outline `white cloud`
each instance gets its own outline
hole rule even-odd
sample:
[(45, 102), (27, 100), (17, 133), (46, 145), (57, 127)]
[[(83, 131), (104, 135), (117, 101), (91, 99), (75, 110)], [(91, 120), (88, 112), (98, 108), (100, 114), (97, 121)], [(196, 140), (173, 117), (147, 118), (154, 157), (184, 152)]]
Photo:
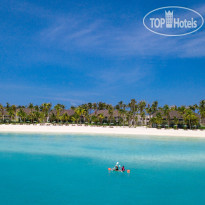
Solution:
[[(143, 16), (140, 16), (128, 24), (117, 26), (113, 24), (112, 19), (100, 18), (93, 18), (89, 13), (71, 14), (73, 13), (63, 14), (41, 8), (32, 4), (24, 3), (25, 4), (15, 3), (13, 10), (19, 12), (23, 12), (42, 19), (41, 21), (45, 23), (47, 26), (40, 30), (38, 35), (34, 34), (34, 40), (42, 49), (47, 47), (61, 50), (65, 52), (69, 51), (82, 52), (86, 53), (88, 52), (103, 56), (131, 57), (136, 56), (144, 57), (149, 56), (181, 57), (183, 58), (198, 57), (205, 57), (205, 48), (203, 45), (205, 40), (204, 27), (195, 33), (187, 36), (179, 37), (163, 37), (150, 32), (144, 27), (142, 22)], [(203, 15), (205, 14), (205, 4), (195, 6), (193, 9), (199, 12)]]
[(138, 25), (134, 25), (120, 28), (113, 26), (111, 26), (109, 21), (101, 20), (101, 19), (90, 21), (88, 17), (84, 15), (82, 19), (81, 16), (73, 17), (68, 16), (63, 18), (59, 18), (48, 27), (41, 32), (41, 39), (43, 43), (55, 46), (59, 49), (68, 50), (74, 50), (95, 52), (101, 55), (128, 56), (165, 56), (192, 57), (192, 53), (190, 53), (190, 48), (195, 51), (193, 57), (199, 56), (200, 57), (205, 55), (205, 48), (201, 45), (205, 42), (205, 37), (203, 29), (192, 35), (181, 37), (165, 37), (154, 34), (147, 30), (138, 21)]

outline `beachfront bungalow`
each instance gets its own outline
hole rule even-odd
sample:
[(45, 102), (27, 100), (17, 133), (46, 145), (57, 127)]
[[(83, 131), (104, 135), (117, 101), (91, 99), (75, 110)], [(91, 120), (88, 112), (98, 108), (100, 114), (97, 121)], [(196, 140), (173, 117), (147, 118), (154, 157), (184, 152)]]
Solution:
[[(170, 116), (170, 125), (172, 126), (174, 125), (174, 121), (176, 117), (178, 120), (178, 124), (182, 124), (180, 125), (184, 124), (184, 120), (183, 115), (179, 113), (179, 112), (175, 110), (171, 110), (169, 114)], [(157, 115), (157, 113), (161, 113), (162, 118), (164, 122), (164, 124), (167, 123), (168, 120), (166, 115), (163, 114), (165, 113), (161, 110), (160, 110), (156, 112), (150, 117), (156, 117)], [(196, 113), (194, 113), (195, 115), (199, 120), (200, 122), (200, 115)]]
[[(70, 117), (74, 115), (75, 113), (75, 111), (70, 109), (63, 109), (65, 110), (61, 110), (61, 113), (60, 111), (59, 116), (64, 116), (62, 115), (66, 114)], [(56, 119), (57, 113), (57, 111), (55, 109), (53, 110), (49, 113), (49, 116), (48, 121), (52, 121), (50, 122), (55, 121), (58, 119)]]
[[(71, 116), (75, 114), (74, 110), (68, 109), (70, 110), (67, 109), (65, 109), (60, 112), (60, 116), (61, 116), (66, 113), (69, 115), (67, 116)], [(50, 115), (55, 114), (53, 115), (57, 115), (57, 111), (56, 110), (52, 110), (50, 113)]]
[[(97, 116), (101, 114), (104, 116), (104, 121), (108, 122), (110, 117), (109, 111), (107, 110), (99, 110), (95, 111), (95, 112), (91, 114), (91, 118), (93, 116)], [(116, 122), (120, 122), (119, 121), (120, 116), (118, 110), (114, 110), (113, 113), (113, 120), (112, 121)]]
[(149, 125), (150, 119), (150, 118), (147, 114), (144, 119), (139, 115), (138, 116), (138, 125), (141, 126), (145, 125)]
[[(179, 112), (175, 110), (171, 110), (169, 114), (170, 116), (170, 120), (174, 120), (175, 117), (178, 118), (179, 122), (183, 121), (183, 117)], [(167, 116), (165, 116), (163, 111), (161, 110), (160, 110), (156, 112), (150, 117), (156, 117), (157, 113), (160, 113), (162, 116), (163, 120), (167, 120)]]
[(21, 110), (19, 109), (22, 109), (26, 114), (27, 117), (31, 112), (31, 109), (30, 108), (17, 108), (15, 118), (14, 120), (17, 121), (24, 121), (20, 118), (21, 117), (16, 114)]
[(10, 120), (10, 117), (7, 111), (5, 109), (3, 112), (3, 115), (0, 116), (0, 119), (1, 121)]
[[(110, 115), (108, 110), (98, 110), (91, 114), (91, 116), (99, 116), (97, 115), (102, 114), (104, 117), (103, 121), (105, 122), (109, 122), (110, 120)], [(150, 119), (148, 115), (146, 115), (144, 119), (138, 114), (136, 116), (138, 120), (136, 121), (138, 122), (136, 122), (138, 126), (147, 125), (149, 124), (149, 121)], [(118, 123), (120, 119), (121, 118), (123, 118), (122, 114), (120, 117), (120, 115), (118, 110), (114, 110), (113, 113), (113, 119), (110, 121)], [(134, 125), (134, 122), (132, 122), (130, 123)]]

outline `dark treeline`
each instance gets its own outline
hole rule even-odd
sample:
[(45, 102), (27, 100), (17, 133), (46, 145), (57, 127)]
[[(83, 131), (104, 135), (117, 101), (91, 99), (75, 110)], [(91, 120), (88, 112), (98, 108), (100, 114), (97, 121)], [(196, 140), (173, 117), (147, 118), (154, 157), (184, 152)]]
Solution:
[(186, 106), (171, 106), (165, 105), (160, 107), (157, 100), (151, 104), (147, 104), (144, 100), (138, 102), (133, 98), (127, 105), (121, 101), (115, 106), (103, 102), (83, 104), (75, 107), (71, 106), (68, 110), (63, 104), (57, 104), (53, 106), (51, 103), (44, 103), (40, 105), (33, 105), (31, 102), (29, 105), (21, 106), (11, 105), (8, 103), (4, 106), (0, 103), (0, 119), (1, 123), (68, 123), (106, 125), (111, 125), (128, 126), (132, 127), (141, 126), (163, 127), (167, 128), (171, 127), (178, 128), (178, 127), (185, 128), (195, 128), (203, 125), (205, 120), (205, 100), (201, 100), (198, 104)]

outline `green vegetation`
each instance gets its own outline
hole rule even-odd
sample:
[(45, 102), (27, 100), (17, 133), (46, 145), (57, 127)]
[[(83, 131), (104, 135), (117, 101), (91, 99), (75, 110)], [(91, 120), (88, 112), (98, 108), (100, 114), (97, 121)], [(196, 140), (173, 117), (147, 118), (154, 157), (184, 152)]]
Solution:
[(141, 126), (145, 126), (170, 129), (169, 128), (179, 129), (177, 128), (190, 129), (194, 129), (199, 128), (204, 129), (205, 123), (205, 100), (200, 101), (199, 105), (179, 106), (181, 107), (165, 105), (161, 107), (159, 106), (158, 101), (154, 101), (152, 104), (148, 104), (144, 101), (137, 102), (134, 98), (127, 105), (121, 101), (115, 106), (101, 102), (83, 104), (76, 107), (73, 106), (69, 109), (65, 109), (65, 106), (61, 104), (54, 105), (53, 107), (51, 103), (44, 103), (40, 106), (36, 105), (35, 106), (31, 103), (27, 106), (21, 106), (11, 105), (8, 103), (4, 106), (0, 103), (0, 123), (49, 123), (60, 124), (64, 123), (66, 124), (73, 123), (91, 125), (127, 126), (132, 127)]

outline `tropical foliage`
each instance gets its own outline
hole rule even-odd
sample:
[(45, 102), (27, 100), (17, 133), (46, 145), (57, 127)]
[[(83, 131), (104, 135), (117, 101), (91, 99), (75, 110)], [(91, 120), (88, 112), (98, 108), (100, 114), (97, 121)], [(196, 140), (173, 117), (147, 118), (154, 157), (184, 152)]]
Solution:
[(141, 101), (137, 102), (135, 99), (131, 99), (131, 101), (127, 104), (121, 101), (116, 105), (107, 104), (103, 102), (83, 104), (75, 107), (71, 106), (69, 110), (66, 110), (64, 105), (60, 104), (57, 104), (52, 107), (52, 103), (44, 103), (39, 106), (31, 103), (26, 106), (21, 106), (11, 105), (8, 103), (4, 106), (0, 104), (0, 122), (39, 123), (68, 123), (106, 125), (104, 124), (110, 125), (127, 126), (131, 127), (142, 126), (158, 127), (159, 128), (164, 127), (168, 128), (171, 127), (180, 128), (184, 127), (193, 128), (197, 127), (205, 121), (205, 100), (200, 101), (198, 105), (196, 104), (188, 106), (183, 105), (178, 107), (174, 106), (165, 105), (160, 107), (158, 101), (155, 101), (151, 104), (146, 103), (145, 101)]

